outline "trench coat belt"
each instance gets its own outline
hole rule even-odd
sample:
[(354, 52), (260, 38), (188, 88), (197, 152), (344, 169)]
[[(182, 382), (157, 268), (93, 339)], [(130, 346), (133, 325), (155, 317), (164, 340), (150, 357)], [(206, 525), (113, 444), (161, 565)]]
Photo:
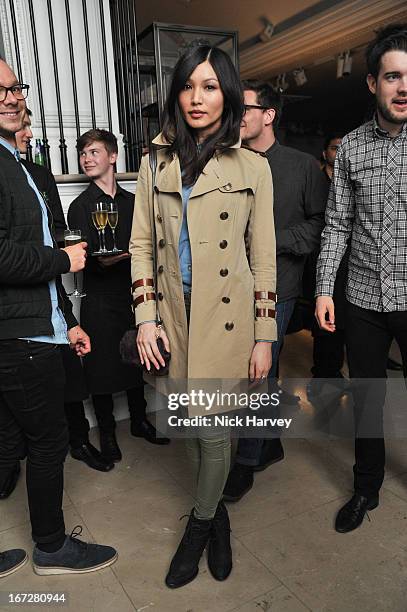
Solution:
[(274, 292), (262, 291), (255, 291), (254, 296), (255, 296), (255, 300), (271, 300), (275, 302), (276, 300), (276, 295)]
[(153, 292), (149, 292), (151, 293), (146, 293), (143, 295), (138, 296), (138, 297), (133, 300), (133, 306), (136, 307), (140, 304), (146, 302), (150, 300), (155, 300), (157, 295)]
[(273, 309), (260, 308), (256, 308), (256, 317), (259, 318), (267, 317), (271, 318), (275, 318), (275, 310)]
[(136, 288), (141, 287), (149, 286), (153, 287), (154, 286), (154, 282), (153, 279), (149, 278), (144, 278), (136, 280), (132, 284), (132, 290), (134, 291)]

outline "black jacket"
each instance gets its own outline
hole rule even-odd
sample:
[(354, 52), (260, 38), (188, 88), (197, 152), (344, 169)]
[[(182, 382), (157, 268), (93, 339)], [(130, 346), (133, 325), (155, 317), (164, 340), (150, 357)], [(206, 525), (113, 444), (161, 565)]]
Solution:
[(67, 227), (56, 183), (53, 174), (44, 166), (22, 159), (21, 161), (31, 175), (38, 189), (43, 196), (51, 214), (50, 218), (53, 234), (58, 244), (64, 243), (64, 231)]
[[(52, 308), (48, 282), (69, 271), (70, 263), (68, 255), (64, 251), (43, 245), (42, 215), (36, 194), (30, 186), (23, 168), (6, 148), (0, 145), (0, 339), (12, 339), (29, 336), (53, 335), (51, 319)], [(59, 281), (57, 285), (60, 298), (60, 306), (64, 313), (69, 329), (77, 324)]]
[(265, 154), (269, 162), (273, 178), (274, 198), (274, 216), (276, 236), (277, 271), (277, 295), (278, 301), (283, 301), (300, 296), (302, 292), (302, 277), (305, 259), (307, 255), (319, 247), (321, 232), (324, 226), (324, 215), (329, 188), (321, 172), (316, 159), (310, 155), (290, 147), (281, 145), (276, 141)]

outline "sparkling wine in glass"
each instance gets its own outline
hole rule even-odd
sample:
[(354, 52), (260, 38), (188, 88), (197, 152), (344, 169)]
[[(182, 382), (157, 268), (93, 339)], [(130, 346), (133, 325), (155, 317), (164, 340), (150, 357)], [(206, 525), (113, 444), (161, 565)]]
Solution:
[(118, 222), (118, 211), (116, 202), (112, 201), (108, 204), (108, 223), (112, 231), (113, 239), (113, 252), (118, 252), (119, 248), (118, 250), (116, 243), (115, 232)]
[[(81, 230), (65, 230), (64, 234), (65, 244), (66, 247), (72, 246), (81, 242), (82, 240)], [(74, 291), (66, 295), (78, 298), (86, 297), (86, 294), (78, 289), (77, 280), (77, 273), (74, 273)]]
[(96, 202), (94, 210), (92, 212), (92, 220), (94, 225), (98, 232), (99, 236), (99, 251), (96, 252), (96, 254), (103, 254), (107, 253), (105, 242), (105, 229), (108, 219), (108, 206), (106, 202)]

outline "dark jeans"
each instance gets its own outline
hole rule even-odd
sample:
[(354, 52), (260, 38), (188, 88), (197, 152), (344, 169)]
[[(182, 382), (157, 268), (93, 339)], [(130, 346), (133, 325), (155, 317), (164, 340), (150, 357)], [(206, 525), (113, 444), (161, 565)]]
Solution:
[[(113, 433), (116, 427), (116, 424), (113, 411), (114, 407), (113, 398), (111, 394), (92, 395), (92, 400), (94, 407), (96, 417), (100, 431), (107, 433)], [(146, 417), (146, 402), (144, 398), (144, 384), (126, 391), (130, 415), (131, 421), (135, 423), (141, 423)]]
[(65, 376), (59, 347), (51, 344), (20, 340), (0, 340), (0, 482), (19, 460), (27, 457), (26, 481), (33, 540), (39, 543), (55, 542), (64, 536), (65, 528), (62, 508), (63, 486), (63, 467), (68, 445), (68, 433), (63, 404)]
[[(269, 388), (271, 393), (277, 375), (279, 358), (285, 334), (295, 305), (296, 299), (292, 299), (285, 301), (276, 303), (277, 341), (273, 342), (272, 351), (272, 366), (269, 373)], [(264, 438), (241, 438), (239, 441), (235, 462), (246, 465), (255, 466), (259, 464)]]
[[(370, 430), (381, 433), (386, 389), (385, 379), (387, 375), (386, 366), (391, 343), (394, 338), (400, 347), (403, 361), (404, 376), (407, 377), (407, 311), (385, 313), (363, 309), (348, 302), (346, 309), (346, 344), (350, 375), (354, 379), (377, 379), (377, 382), (371, 380), (365, 384), (358, 382), (353, 392), (355, 407), (356, 438), (355, 446), (354, 485), (357, 492), (368, 497), (376, 495), (381, 487), (384, 477), (385, 449), (383, 436), (375, 433), (373, 437), (366, 437), (366, 433)], [(358, 432), (365, 437), (357, 437)]]

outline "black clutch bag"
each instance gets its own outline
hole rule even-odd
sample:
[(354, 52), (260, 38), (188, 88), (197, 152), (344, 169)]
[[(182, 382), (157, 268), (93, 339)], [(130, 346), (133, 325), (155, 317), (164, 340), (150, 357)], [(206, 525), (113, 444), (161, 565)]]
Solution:
[[(137, 330), (134, 326), (125, 332), (120, 342), (119, 349), (121, 359), (125, 364), (142, 368), (145, 373), (155, 376), (167, 376), (169, 372), (169, 366), (171, 355), (165, 348), (161, 337), (157, 336), (157, 346), (161, 355), (166, 365), (158, 370), (152, 365), (150, 372), (141, 362), (136, 342), (137, 336)], [(150, 212), (150, 222), (152, 234), (153, 259), (154, 287), (158, 286), (157, 285), (156, 256), (156, 236), (154, 214)], [(152, 193), (153, 199), (153, 212), (154, 210), (154, 188), (157, 160), (155, 148), (152, 147), (149, 155), (149, 160), (152, 176), (152, 181), (153, 189)], [(157, 327), (162, 324), (156, 304), (156, 322)]]
[(125, 332), (120, 342), (119, 349), (122, 360), (124, 364), (137, 367), (142, 368), (145, 373), (155, 376), (167, 376), (169, 371), (169, 363), (172, 355), (165, 349), (162, 338), (158, 337), (157, 340), (157, 345), (161, 355), (165, 362), (165, 366), (157, 370), (152, 364), (149, 372), (146, 367), (147, 366), (141, 364), (141, 362), (136, 343), (137, 335), (137, 328), (131, 328)]

